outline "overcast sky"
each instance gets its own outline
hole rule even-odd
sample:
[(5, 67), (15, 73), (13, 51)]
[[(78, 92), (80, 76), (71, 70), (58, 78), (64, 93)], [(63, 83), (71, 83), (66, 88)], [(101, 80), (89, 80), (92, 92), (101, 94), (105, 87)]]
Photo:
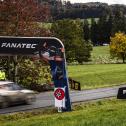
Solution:
[(79, 3), (92, 2), (104, 2), (110, 4), (125, 4), (126, 6), (126, 0), (67, 0), (72, 2), (70, 3)]

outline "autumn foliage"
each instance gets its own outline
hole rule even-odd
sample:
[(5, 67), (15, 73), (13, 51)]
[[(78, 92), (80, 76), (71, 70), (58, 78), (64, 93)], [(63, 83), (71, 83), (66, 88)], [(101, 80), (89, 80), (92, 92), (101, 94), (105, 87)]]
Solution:
[(110, 50), (110, 52), (113, 57), (117, 57), (123, 60), (123, 64), (125, 62), (126, 56), (126, 34), (119, 32), (120, 33), (116, 33), (114, 37), (111, 37)]
[[(0, 36), (24, 36), (28, 37), (33, 36), (37, 37), (46, 36), (50, 36), (50, 31), (46, 28), (42, 27), (42, 25), (39, 25), (49, 21), (50, 16), (50, 12), (49, 5), (47, 4), (42, 4), (38, 3), (38, 0), (0, 0)], [(16, 81), (17, 75), (19, 79), (24, 77), (25, 78), (25, 82), (27, 82), (27, 79), (30, 83), (31, 81), (34, 83), (38, 81), (40, 81), (41, 77), (40, 76), (41, 72), (41, 68), (37, 66), (35, 62), (29, 60), (31, 59), (26, 59), (19, 56), (18, 55), (17, 59), (14, 57), (10, 57), (10, 60), (7, 56), (6, 59), (7, 59), (6, 62), (4, 62), (4, 58), (0, 57), (2, 61), (0, 62), (2, 67), (6, 68), (6, 72), (8, 76), (8, 80), (9, 79)], [(32, 75), (34, 80), (29, 80), (29, 79)], [(23, 66), (22, 68), (22, 71), (20, 71), (20, 67)], [(23, 69), (27, 63), (26, 69)], [(17, 66), (19, 66), (19, 70), (18, 71)], [(25, 74), (20, 73), (23, 71)], [(28, 60), (30, 62), (25, 62)], [(38, 64), (42, 65), (41, 63)], [(23, 59), (23, 61), (20, 60)], [(29, 71), (32, 70), (32, 72)], [(31, 74), (28, 73), (30, 72)], [(32, 74), (34, 73), (35, 75)], [(29, 65), (30, 63), (30, 67)]]
[(48, 36), (49, 33), (48, 32), (46, 29), (39, 27), (39, 23), (37, 22), (43, 22), (48, 21), (50, 14), (49, 6), (47, 5), (39, 4), (33, 0), (0, 0), (0, 35), (15, 36)]

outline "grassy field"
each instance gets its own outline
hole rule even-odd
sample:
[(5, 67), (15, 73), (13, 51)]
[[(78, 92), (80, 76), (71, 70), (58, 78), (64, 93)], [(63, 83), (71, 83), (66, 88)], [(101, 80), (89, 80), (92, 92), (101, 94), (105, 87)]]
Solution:
[(92, 56), (93, 57), (98, 58), (96, 57), (103, 56), (110, 56), (109, 50), (109, 46), (95, 46), (97, 47), (93, 47)]
[(125, 84), (126, 82), (126, 64), (94, 64), (92, 65), (78, 65), (68, 66), (68, 76), (71, 77), (77, 81), (80, 81), (82, 89), (88, 89), (93, 88), (104, 87), (116, 85)]
[(110, 55), (110, 53), (109, 46), (95, 46), (97, 47), (93, 47), (93, 50), (91, 54), (91, 59), (93, 64), (101, 64), (110, 63), (114, 63), (118, 62), (115, 57), (113, 60)]
[[(110, 64), (110, 62), (115, 63), (113, 62), (115, 61), (110, 59), (109, 46), (97, 46), (93, 48), (92, 55), (92, 63), (87, 65), (88, 64), (82, 65), (78, 65), (68, 66), (68, 76), (71, 77), (77, 81), (80, 81), (82, 89), (89, 89), (94, 88), (105, 87), (117, 85), (124, 84), (126, 83), (126, 64)], [(106, 64), (107, 63), (109, 64)]]
[(23, 116), (18, 116), (21, 114), (16, 114), (0, 116), (0, 126), (60, 126), (58, 125), (63, 126), (125, 126), (126, 124), (126, 117), (125, 119), (126, 113), (126, 101), (113, 99), (108, 99), (110, 100), (104, 100), (90, 103), (86, 103), (81, 105), (74, 106), (72, 112), (60, 113), (59, 114), (57, 113), (37, 115), (32, 115), (32, 117), (28, 116), (28, 114), (24, 114)]

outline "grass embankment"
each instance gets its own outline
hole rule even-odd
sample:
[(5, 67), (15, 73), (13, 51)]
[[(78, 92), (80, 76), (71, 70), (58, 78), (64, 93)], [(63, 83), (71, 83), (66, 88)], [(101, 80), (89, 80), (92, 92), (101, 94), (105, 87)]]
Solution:
[(100, 87), (104, 87), (116, 85), (125, 84), (126, 82), (126, 64), (98, 64), (94, 65), (83, 65), (69, 66), (68, 69), (68, 74), (69, 72), (68, 76), (71, 77), (77, 81), (79, 81), (81, 84), (81, 88), (84, 89), (96, 88)]
[(0, 116), (0, 126), (60, 126), (58, 125), (63, 126), (125, 126), (126, 124), (125, 111), (126, 113), (126, 101), (118, 100), (112, 99), (114, 100), (107, 100), (99, 101), (92, 103), (87, 103), (82, 105), (76, 106), (75, 106), (73, 111), (72, 112), (62, 113), (58, 113), (38, 115), (31, 117), (26, 117), (24, 120), (25, 114), (24, 117), (20, 116), (19, 117), (13, 114), (14, 115), (8, 115), (8, 117), (7, 119), (7, 115), (3, 116)]

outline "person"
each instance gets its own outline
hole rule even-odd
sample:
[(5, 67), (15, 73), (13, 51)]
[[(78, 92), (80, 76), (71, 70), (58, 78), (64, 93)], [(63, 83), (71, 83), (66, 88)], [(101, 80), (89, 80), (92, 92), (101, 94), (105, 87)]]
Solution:
[(0, 70), (0, 80), (5, 80), (6, 78), (5, 72), (2, 70)]

